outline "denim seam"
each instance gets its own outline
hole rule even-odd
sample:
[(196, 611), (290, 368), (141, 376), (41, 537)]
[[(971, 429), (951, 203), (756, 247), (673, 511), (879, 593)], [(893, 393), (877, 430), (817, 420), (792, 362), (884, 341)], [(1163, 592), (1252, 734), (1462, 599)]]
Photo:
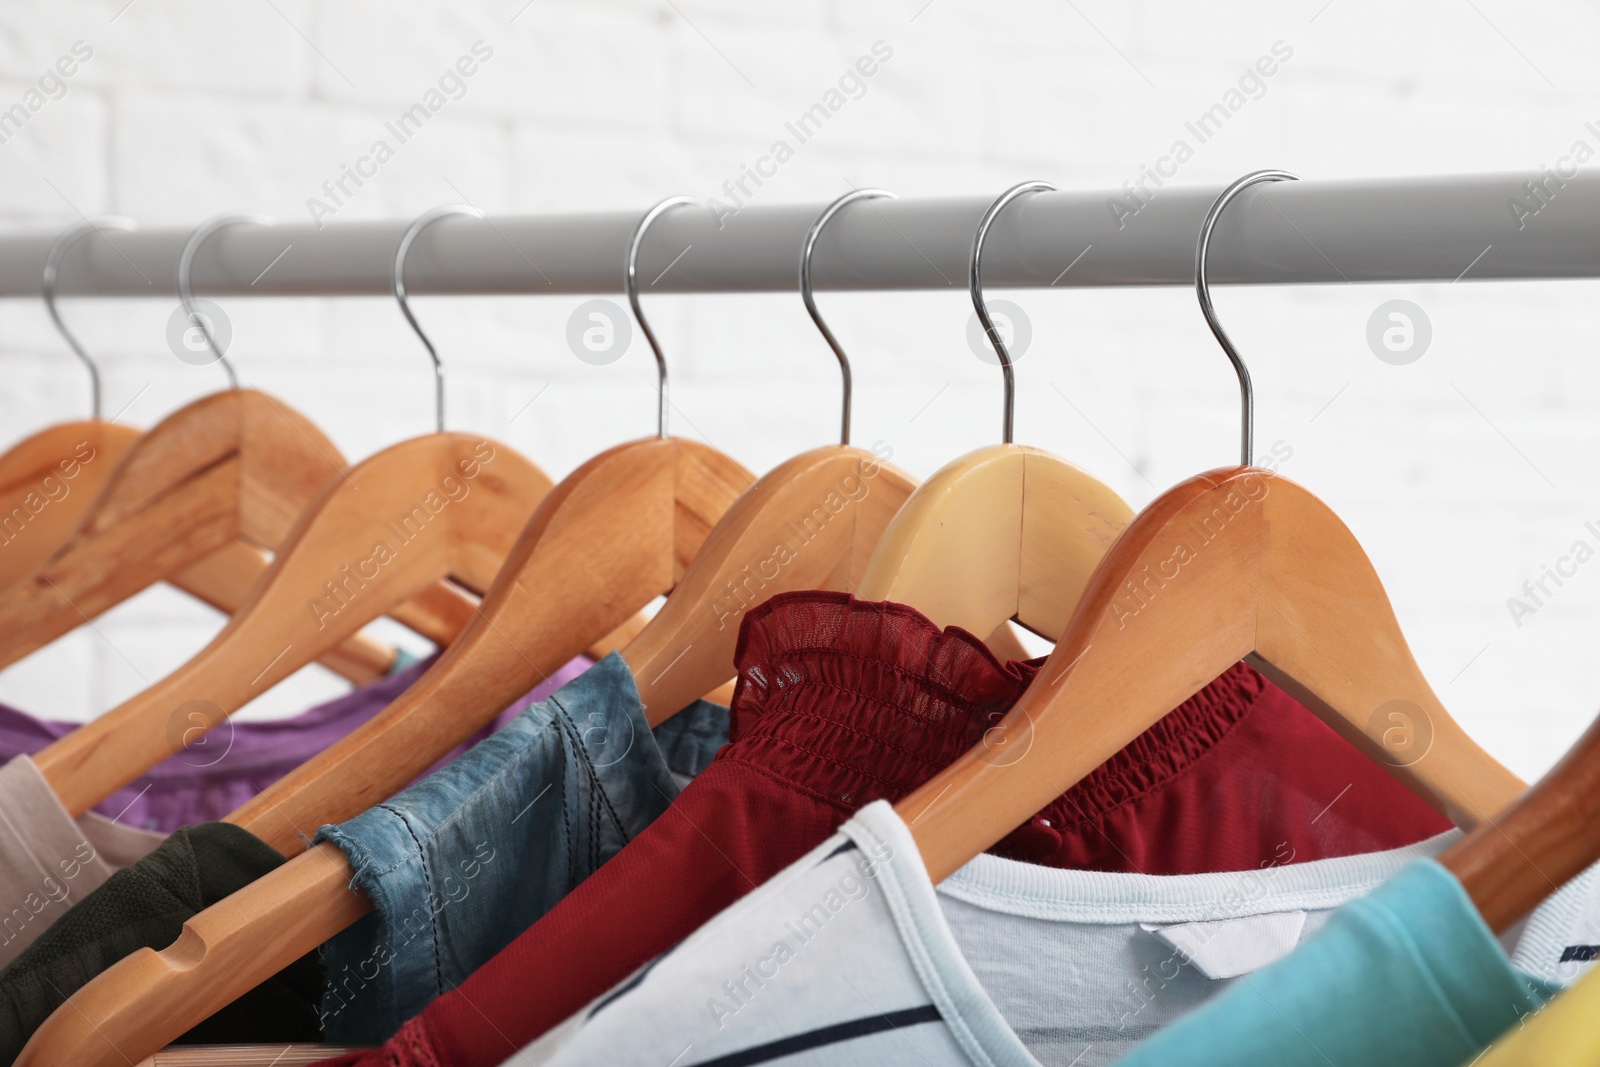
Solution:
[[(569, 804), (571, 798), (567, 790), (563, 788), (563, 800), (565, 848), (567, 863), (567, 885), (575, 885), (579, 879), (580, 861), (574, 846), (575, 829)], [(550, 724), (556, 726), (566, 744), (575, 752), (575, 759), (582, 759), (582, 740), (572, 736), (570, 711), (557, 695), (553, 694), (549, 702), (554, 711)], [(580, 775), (575, 783), (582, 792), (582, 781)]]
[[(567, 729), (573, 736), (573, 747), (582, 762), (590, 787), (589, 801), (591, 813), (591, 825), (599, 825), (602, 804), (616, 830), (625, 842), (628, 838), (626, 825), (613, 804), (598, 772), (567, 709), (558, 701), (552, 699)], [(592, 833), (589, 840), (590, 870), (598, 869), (601, 862), (599, 835)]]
[(438, 949), (440, 938), (437, 922), (438, 909), (434, 908), (435, 896), (422, 842), (415, 832), (409, 820), (401, 812), (393, 812), (400, 820), (417, 849), (418, 866), (422, 873), (427, 896), (430, 927), (432, 934), (430, 948), (433, 959), (436, 978), (436, 996), (444, 993), (444, 983)]
[[(576, 781), (580, 801), (587, 809), (588, 824), (591, 830), (584, 842), (587, 855), (580, 861), (575, 851), (569, 842), (569, 884), (575, 884), (581, 876), (580, 871), (584, 869), (580, 864), (586, 862), (591, 871), (594, 867), (594, 836), (593, 829), (599, 817), (595, 807), (593, 784), (593, 770), (568, 708), (553, 700), (557, 712), (552, 720), (560, 729), (573, 755), (573, 760), (577, 770)], [(591, 788), (584, 789), (586, 781)]]

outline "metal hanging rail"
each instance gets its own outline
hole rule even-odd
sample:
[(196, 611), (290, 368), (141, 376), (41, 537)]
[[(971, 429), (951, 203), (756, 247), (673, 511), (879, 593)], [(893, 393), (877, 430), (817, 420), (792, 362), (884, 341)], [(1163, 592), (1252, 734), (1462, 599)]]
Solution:
[[(1252, 190), (1230, 208), (1214, 236), (1211, 273), (1216, 284), (1290, 284), (1600, 277), (1600, 177), (1542, 173), (1344, 181), (1300, 181)], [(988, 288), (1192, 285), (1196, 236), (1218, 187), (1157, 187), (1148, 179), (1143, 189), (1040, 193), (1018, 203), (994, 224), (984, 257)], [(623, 257), (639, 211), (488, 218), (444, 218), (417, 239), (406, 271), (411, 294), (565, 294), (622, 292)], [(207, 241), (193, 263), (194, 291), (207, 295), (389, 295), (395, 249), (411, 220), (231, 227)], [(830, 228), (815, 257), (813, 281), (816, 290), (961, 289), (976, 227), (992, 196), (936, 200), (876, 200), (855, 205)], [(639, 255), (639, 278), (653, 292), (793, 291), (801, 247), (821, 204), (765, 206), (757, 202), (732, 213), (680, 210), (659, 219)], [(62, 296), (176, 297), (176, 264), (191, 230), (154, 229), (81, 240), (62, 258), (58, 288)], [(36, 298), (54, 233), (0, 238), (0, 297)]]

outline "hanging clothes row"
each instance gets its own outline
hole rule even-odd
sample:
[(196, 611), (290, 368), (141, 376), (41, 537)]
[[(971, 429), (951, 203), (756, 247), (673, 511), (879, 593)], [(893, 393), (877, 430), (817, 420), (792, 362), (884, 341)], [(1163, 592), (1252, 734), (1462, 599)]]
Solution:
[[(671, 197), (646, 212), (623, 250), (624, 291), (658, 369), (657, 433), (604, 451), (555, 484), (508, 445), (444, 428), (444, 366), (407, 302), (406, 259), (428, 225), (475, 209), (439, 207), (406, 229), (392, 264), (393, 295), (435, 366), (437, 428), (349, 466), (303, 416), (239, 383), (190, 294), (193, 256), (212, 232), (252, 218), (224, 215), (197, 228), (180, 257), (177, 289), (232, 385), (139, 434), (100, 420), (98, 375), (53, 305), (60, 257), (95, 224), (63, 233), (46, 264), (45, 303), (94, 379), (94, 419), (50, 428), (0, 456), (0, 486), (16, 495), (87, 448), (111, 457), (0, 572), (0, 666), (14, 662), (146, 587), (166, 581), (228, 613), (216, 638), (169, 677), (77, 729), (0, 707), (0, 1010), (0, 1060), (28, 1065), (233, 1064), (405, 1067), (825, 1064), (1181, 1065), (1591, 1063), (1600, 915), (1600, 724), (1531, 789), (1472, 741), (1428, 687), (1365, 552), (1337, 516), (1307, 490), (1253, 463), (1251, 377), (1213, 308), (1208, 277), (1212, 233), (1230, 202), (1294, 175), (1260, 170), (1223, 190), (1198, 232), (1194, 280), (1202, 314), (1240, 381), (1241, 463), (1183, 481), (1137, 512), (1081, 467), (1015, 440), (1013, 361), (983, 297), (983, 253), (996, 219), (1055, 187), (1028, 181), (1003, 193), (976, 226), (968, 267), (970, 298), (1003, 374), (1001, 442), (958, 458), (921, 484), (851, 441), (851, 364), (812, 296), (813, 258), (830, 222), (887, 191), (853, 190), (818, 215), (799, 249), (799, 292), (843, 376), (840, 438), (755, 476), (707, 444), (668, 435), (667, 360), (639, 301), (638, 256), (655, 220), (694, 201)], [(194, 758), (244, 703), (314, 661), (357, 684), (343, 698), (274, 724), (239, 724), (216, 759)], [(413, 629), (438, 650), (413, 663), (362, 633), (381, 616)], [(1048, 657), (1028, 659), (1017, 627), (1055, 644)], [(778, 561), (750, 583), (752, 559)]]

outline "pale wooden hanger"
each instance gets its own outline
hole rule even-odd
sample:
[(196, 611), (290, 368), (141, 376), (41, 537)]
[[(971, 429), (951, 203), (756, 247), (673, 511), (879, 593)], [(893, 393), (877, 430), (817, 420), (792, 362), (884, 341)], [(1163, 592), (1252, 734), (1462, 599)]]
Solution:
[(631, 306), (656, 359), (659, 381), (658, 436), (608, 449), (570, 474), (542, 501), (480, 606), (479, 615), (432, 668), (384, 711), (240, 808), (227, 819), (294, 858), (188, 921), (172, 947), (134, 952), (78, 991), (33, 1035), (17, 1064), (126, 1067), (126, 1060), (152, 1053), (371, 911), (370, 901), (351, 888), (353, 873), (343, 852), (328, 842), (302, 852), (303, 845), (320, 825), (344, 821), (395, 794), (580, 650), (678, 583), (720, 517), (755, 478), (738, 463), (704, 444), (666, 436), (666, 362), (638, 302), (636, 256), (648, 226), (664, 211), (693, 200), (678, 196), (655, 205), (638, 224), (629, 243), (624, 278)]
[(1253, 406), (1248, 371), (1213, 313), (1205, 275), (1210, 235), (1226, 203), (1252, 184), (1295, 177), (1285, 172), (1263, 170), (1236, 181), (1217, 199), (1204, 221), (1197, 250), (1197, 289), (1205, 318), (1238, 373), (1243, 401), (1241, 466), (1204, 473), (1164, 493), (1136, 517), (1095, 571), (1071, 621), (1048, 662), (1001, 724), (976, 747), (895, 806), (909, 826), (931, 878), (939, 881), (998, 841), (1227, 669), (1244, 657), (1458, 826), (1471, 827), (1497, 814), (1520, 794), (1524, 785), (1469, 738), (1438, 701), (1407, 647), (1382, 585), (1356, 539), (1332, 511), (1303, 488), (1251, 464)]
[(777, 593), (797, 589), (840, 589), (854, 586), (885, 527), (916, 486), (914, 480), (868, 451), (850, 446), (852, 379), (848, 358), (817, 310), (812, 290), (811, 262), (817, 239), (831, 218), (849, 202), (895, 195), (875, 188), (849, 192), (828, 205), (808, 230), (801, 251), (799, 281), (803, 303), (838, 361), (843, 387), (840, 443), (811, 450), (780, 464), (753, 484), (721, 518), (663, 608), (621, 652), (635, 678), (649, 723), (655, 727), (700, 695), (732, 678), (734, 653), (743, 612)]
[(1001, 195), (984, 215), (975, 234), (968, 273), (970, 296), (1001, 367), (1004, 387), (1003, 444), (978, 449), (941, 468), (913, 493), (879, 540), (861, 580), (858, 595), (867, 600), (890, 600), (916, 607), (941, 627), (959, 626), (976, 635), (987, 635), (1012, 619), (1037, 634), (1055, 639), (1065, 626), (1092, 571), (1132, 516), (1132, 510), (1113, 490), (1083, 470), (1045, 451), (1013, 444), (1015, 385), (1012, 359), (983, 299), (980, 255), (990, 227), (1009, 203), (1024, 194), (1056, 188), (1046, 181), (1020, 183)]
[[(90, 374), (92, 418), (50, 426), (19, 443), (0, 457), (0, 523), (6, 523), (6, 544), (0, 552), (0, 592), (25, 579), (65, 545), (82, 524), (120, 461), (141, 437), (139, 430), (102, 419), (102, 390), (99, 369), (61, 317), (56, 301), (59, 266), (65, 254), (86, 235), (135, 229), (134, 221), (114, 216), (82, 221), (61, 233), (48, 251), (40, 291), (47, 310), (59, 333)], [(259, 550), (236, 539), (189, 566), (166, 574), (167, 581), (228, 614), (237, 609), (250, 585), (265, 569), (268, 561)], [(381, 677), (396, 659), (394, 650), (359, 634), (322, 658), (323, 665), (358, 684)], [(55, 622), (71, 630), (83, 620), (68, 605)], [(66, 630), (47, 629), (39, 634), (46, 643)], [(99, 614), (92, 605), (66, 594), (89, 614)], [(32, 648), (12, 652), (13, 660)], [(307, 487), (306, 498), (316, 489)]]
[[(249, 599), (206, 647), (166, 678), (38, 752), (35, 762), (65, 807), (75, 816), (82, 814), (272, 686), (400, 604), (447, 578), (475, 593), (486, 591), (529, 515), (552, 484), (544, 474), (513, 450), (470, 435), (443, 432), (398, 443), (326, 481), (326, 487), (300, 518)], [(422, 228), (446, 214), (481, 214), (470, 208), (441, 208), (422, 216), (404, 235), (395, 262), (396, 296), (438, 368), (437, 356), (406, 304), (402, 276), (406, 253)], [(436, 406), (442, 419), (442, 379), (436, 372)], [(185, 712), (175, 731), (172, 720), (179, 707)]]

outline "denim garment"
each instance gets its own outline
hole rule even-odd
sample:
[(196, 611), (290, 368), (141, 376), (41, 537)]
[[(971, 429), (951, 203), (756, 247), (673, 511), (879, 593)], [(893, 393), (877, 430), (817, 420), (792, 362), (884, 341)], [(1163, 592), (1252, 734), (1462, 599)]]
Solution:
[(651, 735), (632, 674), (619, 654), (612, 653), (580, 677), (524, 712), (457, 760), (398, 795), (340, 826), (322, 826), (315, 839), (339, 845), (355, 870), (354, 883), (371, 899), (375, 911), (329, 942), (322, 953), (328, 981), (322, 1012), (325, 1034), (332, 1042), (378, 1045), (441, 994), (453, 988), (541, 916), (663, 813), (687, 780), (704, 769), (728, 737), (728, 710), (700, 700), (667, 720)]

